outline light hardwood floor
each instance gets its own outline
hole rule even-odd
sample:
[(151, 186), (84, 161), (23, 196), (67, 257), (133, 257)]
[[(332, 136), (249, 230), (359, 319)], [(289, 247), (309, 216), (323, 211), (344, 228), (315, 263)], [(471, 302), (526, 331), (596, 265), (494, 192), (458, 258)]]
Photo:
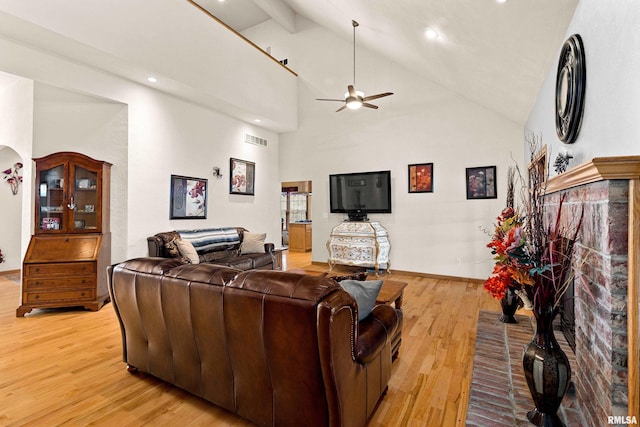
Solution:
[[(115, 426), (153, 425), (158, 426), (246, 426), (251, 424), (219, 408), (150, 376), (128, 374), (122, 361), (120, 331), (111, 303), (97, 312), (74, 310), (36, 310), (24, 318), (15, 318), (15, 310), (19, 303), (19, 285), (0, 275), (0, 426), (82, 426), (86, 425)], [(383, 277), (409, 282), (404, 297), (404, 321), (403, 342), (398, 359), (394, 362), (389, 388), (368, 426), (460, 426), (464, 424), (471, 374), (478, 313), (480, 309), (500, 311), (499, 303), (491, 298), (477, 283), (454, 280), (434, 279), (393, 272)], [(326, 271), (326, 266), (311, 264), (310, 254), (291, 253), (286, 256), (286, 267)]]

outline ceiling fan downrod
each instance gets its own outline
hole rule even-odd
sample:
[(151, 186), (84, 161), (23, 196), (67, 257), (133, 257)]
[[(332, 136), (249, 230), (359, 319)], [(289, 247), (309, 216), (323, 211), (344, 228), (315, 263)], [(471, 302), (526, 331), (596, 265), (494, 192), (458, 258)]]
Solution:
[(358, 21), (352, 20), (353, 32), (353, 86), (356, 87), (356, 29), (359, 25)]

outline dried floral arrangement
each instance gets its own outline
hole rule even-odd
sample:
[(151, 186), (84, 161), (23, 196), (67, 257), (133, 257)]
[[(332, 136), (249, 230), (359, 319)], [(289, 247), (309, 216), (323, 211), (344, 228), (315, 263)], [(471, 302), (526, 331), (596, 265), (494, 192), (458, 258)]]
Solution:
[[(574, 221), (568, 224), (561, 222), (564, 201), (564, 196), (560, 197), (556, 218), (545, 225), (545, 207), (546, 179), (544, 169), (534, 167), (529, 169), (527, 185), (521, 185), (521, 206), (515, 208), (513, 196), (509, 195), (515, 192), (515, 177), (519, 178), (518, 182), (525, 183), (517, 166), (509, 170), (507, 206), (498, 217), (494, 232), (488, 246), (492, 251), (496, 263), (492, 274), (485, 282), (485, 289), (497, 298), (502, 298), (509, 287), (525, 293), (527, 299), (531, 301), (534, 309), (538, 312), (557, 310), (573, 278), (573, 255), (582, 224), (584, 209), (580, 209), (579, 215), (573, 215)], [(528, 135), (528, 140), (532, 162), (540, 144), (540, 136)]]

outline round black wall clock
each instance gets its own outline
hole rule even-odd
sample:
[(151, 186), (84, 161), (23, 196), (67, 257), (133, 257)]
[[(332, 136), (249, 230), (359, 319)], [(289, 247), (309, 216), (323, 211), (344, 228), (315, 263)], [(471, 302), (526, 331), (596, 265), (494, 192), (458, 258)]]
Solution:
[(578, 34), (574, 34), (566, 40), (561, 51), (558, 65), (556, 83), (556, 129), (559, 139), (563, 142), (569, 144), (575, 142), (581, 126), (584, 104), (586, 77), (585, 55), (582, 40)]

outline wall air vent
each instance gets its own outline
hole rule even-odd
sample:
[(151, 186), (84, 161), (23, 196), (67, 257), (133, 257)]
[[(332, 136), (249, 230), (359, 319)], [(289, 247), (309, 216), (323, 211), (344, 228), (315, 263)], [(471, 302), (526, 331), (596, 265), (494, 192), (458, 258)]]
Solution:
[(268, 143), (269, 142), (265, 139), (249, 134), (245, 133), (245, 143), (253, 144), (258, 146), (267, 147)]

